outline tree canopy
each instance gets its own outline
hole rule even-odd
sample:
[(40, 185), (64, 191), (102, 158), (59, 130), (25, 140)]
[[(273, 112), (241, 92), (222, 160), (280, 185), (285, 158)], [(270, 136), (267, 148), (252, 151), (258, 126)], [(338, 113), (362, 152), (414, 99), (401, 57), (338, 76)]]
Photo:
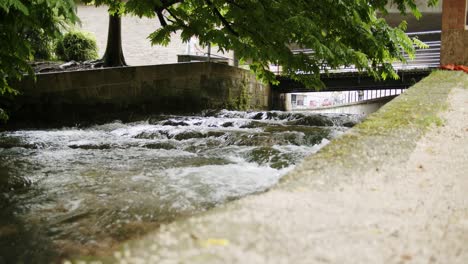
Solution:
[[(404, 33), (406, 26), (405, 21), (398, 28), (392, 28), (381, 18), (377, 18), (377, 12), (385, 13), (389, 4), (395, 4), (402, 13), (409, 11), (418, 18), (420, 14), (414, 0), (301, 0), (129, 0), (124, 2), (117, 0), (95, 0), (95, 4), (108, 4), (113, 11), (148, 17), (157, 17), (162, 25), (149, 36), (151, 43), (166, 45), (170, 42), (171, 33), (180, 32), (182, 39), (187, 42), (191, 37), (196, 36), (202, 45), (215, 44), (222, 51), (233, 50), (238, 58), (250, 61), (250, 67), (261, 79), (273, 80), (274, 76), (268, 69), (271, 62), (282, 66), (283, 73), (297, 79), (303, 78), (301, 73), (311, 73), (303, 81), (313, 85), (320, 85), (319, 73), (326, 66), (333, 69), (342, 66), (353, 65), (360, 70), (365, 70), (377, 78), (398, 77), (390, 64), (396, 60), (405, 61), (403, 53), (414, 55), (414, 45), (423, 45), (418, 41), (407, 37)], [(291, 44), (301, 48), (311, 49), (311, 53), (295, 53), (290, 49)], [(426, 0), (429, 6), (437, 5), (437, 0)]]
[[(32, 75), (32, 70), (28, 62), (33, 59), (35, 52), (32, 43), (33, 39), (27, 37), (31, 32), (48, 36), (56, 36), (60, 33), (60, 29), (68, 23), (74, 23), (77, 19), (75, 12), (74, 0), (0, 0), (0, 95), (15, 93), (16, 91), (8, 85), (7, 79), (20, 79), (24, 74), (28, 72)], [(4, 112), (0, 108), (0, 119), (5, 118)]]
[[(250, 62), (250, 67), (264, 80), (274, 80), (274, 75), (268, 71), (270, 62), (281, 65), (284, 74), (299, 79), (303, 76), (297, 73), (311, 73), (304, 81), (315, 85), (320, 84), (319, 73), (325, 66), (335, 68), (345, 65), (355, 65), (358, 69), (367, 71), (377, 78), (397, 77), (390, 63), (396, 60), (404, 61), (403, 52), (410, 55), (414, 54), (414, 44), (421, 44), (416, 40), (408, 38), (404, 33), (405, 23), (396, 28), (392, 28), (381, 18), (376, 17), (378, 11), (385, 13), (388, 4), (395, 4), (401, 12), (411, 11), (416, 17), (420, 16), (414, 0), (223, 0), (83, 0), (82, 2), (108, 5), (110, 13), (120, 15), (124, 13), (148, 17), (157, 17), (161, 25), (148, 37), (153, 44), (168, 44), (172, 33), (180, 32), (183, 41), (188, 41), (193, 36), (197, 37), (202, 45), (215, 44), (222, 51), (230, 50), (235, 52), (238, 58)], [(23, 33), (32, 28), (49, 35), (57, 34), (64, 21), (77, 21), (73, 0), (0, 0), (0, 90), (0, 94), (14, 91), (7, 83), (7, 78), (21, 78), (22, 74), (32, 70), (26, 62), (32, 58), (33, 50)], [(291, 44), (312, 50), (311, 53), (295, 53), (290, 49)], [(436, 4), (438, 0), (426, 0), (427, 4), (431, 6)]]

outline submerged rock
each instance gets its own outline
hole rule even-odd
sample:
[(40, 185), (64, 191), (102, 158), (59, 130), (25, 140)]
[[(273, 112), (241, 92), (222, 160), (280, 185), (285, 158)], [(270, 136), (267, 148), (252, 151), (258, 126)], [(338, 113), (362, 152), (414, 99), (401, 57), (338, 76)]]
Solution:
[(133, 138), (140, 139), (165, 139), (169, 138), (169, 131), (159, 130), (157, 131), (146, 131), (138, 134)]
[(253, 117), (252, 118), (252, 119), (257, 120), (262, 120), (264, 115), (265, 114), (261, 112), (257, 114)]
[[(330, 138), (330, 128), (320, 127), (298, 126), (271, 126), (266, 128), (265, 127), (265, 132), (273, 133), (277, 137), (282, 134), (284, 139), (288, 142), (295, 145), (310, 145), (310, 146), (318, 144), (325, 138)], [(297, 137), (297, 133), (301, 133), (303, 137), (299, 138)]]
[(163, 149), (168, 150), (175, 149), (177, 148), (173, 145), (169, 143), (165, 142), (157, 142), (153, 143), (150, 143), (143, 145), (143, 147), (151, 149)]
[(282, 153), (278, 150), (270, 147), (263, 147), (259, 148), (256, 148), (246, 154), (246, 160), (249, 162), (254, 162), (260, 165), (269, 165), (271, 168), (278, 169), (284, 168), (294, 164), (292, 158), (286, 154)]
[(177, 134), (173, 138), (173, 139), (181, 141), (182, 140), (186, 140), (194, 138), (203, 138), (207, 137), (207, 135), (200, 132), (194, 131), (188, 131)]
[(95, 150), (99, 150), (110, 149), (113, 147), (109, 144), (72, 144), (67, 146), (70, 148), (75, 149)]
[(232, 122), (225, 122), (227, 123), (223, 123), (222, 126), (223, 127), (227, 128), (228, 127), (233, 127), (234, 125), (234, 123)]
[(185, 122), (181, 121), (170, 120), (168, 120), (164, 122), (161, 124), (164, 126), (188, 126), (190, 125)]
[(8, 167), (2, 166), (0, 166), (0, 192), (1, 192), (5, 193), (0, 197), (0, 206), (2, 206), (1, 201), (3, 198), (7, 198), (9, 197), (8, 192), (13, 191), (17, 191), (27, 187), (31, 185), (32, 183), (30, 179), (22, 175), (16, 175), (17, 172), (13, 169)]
[(299, 119), (287, 122), (286, 124), (289, 125), (293, 125), (298, 126), (296, 125), (307, 126), (332, 126), (334, 125), (332, 121), (326, 117), (318, 115), (312, 115), (310, 116), (305, 116)]
[(253, 122), (250, 122), (244, 125), (240, 126), (240, 128), (249, 128), (247, 129), (254, 128), (259, 128), (268, 126), (269, 124), (267, 123), (255, 121), (251, 121)]
[(33, 149), (37, 149), (43, 147), (42, 144), (38, 143), (29, 143), (24, 141), (19, 138), (15, 137), (0, 137), (0, 149), (9, 149), (17, 147), (20, 148)]

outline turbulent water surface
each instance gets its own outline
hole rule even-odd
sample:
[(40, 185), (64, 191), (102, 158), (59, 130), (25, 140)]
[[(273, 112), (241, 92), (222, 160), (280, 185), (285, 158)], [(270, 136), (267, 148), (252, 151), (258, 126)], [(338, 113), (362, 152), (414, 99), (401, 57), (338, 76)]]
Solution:
[(0, 263), (14, 261), (29, 261), (33, 259), (38, 262), (75, 254), (94, 254), (111, 249), (119, 243), (154, 229), (161, 223), (198, 212), (235, 198), (267, 189), (304, 157), (314, 152), (358, 121), (361, 117), (346, 115), (322, 115), (302, 113), (270, 112), (242, 112), (223, 111), (203, 113), (197, 116), (157, 116), (141, 122), (127, 123), (115, 122), (83, 128), (64, 128), (52, 130), (25, 130), (0, 133)]

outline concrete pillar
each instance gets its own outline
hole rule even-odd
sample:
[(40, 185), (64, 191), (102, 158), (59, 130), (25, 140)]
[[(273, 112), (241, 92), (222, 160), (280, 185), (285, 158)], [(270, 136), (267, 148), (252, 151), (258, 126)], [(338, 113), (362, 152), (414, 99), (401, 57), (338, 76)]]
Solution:
[(285, 109), (283, 110), (287, 111), (291, 111), (293, 110), (292, 101), (291, 95), (293, 94), (287, 93), (289, 94), (285, 94), (285, 103), (284, 101)]
[(447, 64), (468, 65), (468, 45), (467, 8), (467, 0), (444, 0), (442, 8), (442, 32), (441, 55), (441, 64), (443, 65)]

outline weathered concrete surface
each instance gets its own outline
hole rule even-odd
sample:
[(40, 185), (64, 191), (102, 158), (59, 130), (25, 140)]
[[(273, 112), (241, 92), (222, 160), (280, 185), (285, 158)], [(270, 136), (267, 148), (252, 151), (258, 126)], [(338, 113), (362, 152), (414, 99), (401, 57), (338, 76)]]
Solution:
[(303, 162), (276, 187), (268, 192), (247, 197), (193, 217), (162, 226), (159, 230), (138, 241), (131, 242), (113, 255), (115, 259), (108, 262), (127, 263), (467, 263), (468, 257), (468, 172), (468, 75), (451, 72), (436, 72), (372, 115), (369, 119)]
[(216, 63), (203, 62), (199, 63), (189, 63), (131, 67), (109, 68), (92, 70), (38, 74), (36, 83), (31, 79), (25, 79), (14, 86), (22, 93), (10, 104), (11, 115), (10, 126), (18, 122), (37, 121), (49, 124), (53, 124), (59, 121), (75, 124), (82, 121), (95, 122), (97, 118), (107, 119), (112, 118), (121, 118), (125, 120), (125, 116), (144, 115), (161, 113), (194, 113), (207, 109), (221, 109), (225, 108), (237, 110), (258, 109), (268, 109), (270, 100), (270, 87), (258, 81), (254, 75), (247, 70)]

